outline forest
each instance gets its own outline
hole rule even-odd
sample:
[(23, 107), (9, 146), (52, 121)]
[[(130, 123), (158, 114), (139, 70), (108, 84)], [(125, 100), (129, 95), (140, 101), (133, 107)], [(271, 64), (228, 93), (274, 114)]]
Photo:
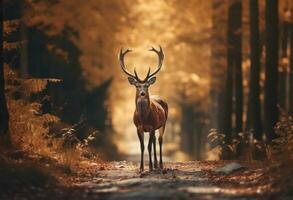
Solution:
[[(0, 199), (149, 199), (293, 199), (293, 0), (147, 0), (72, 0), (68, 1), (54, 0), (2, 0), (1, 5), (1, 31), (0, 106)], [(154, 157), (152, 165), (152, 150)]]

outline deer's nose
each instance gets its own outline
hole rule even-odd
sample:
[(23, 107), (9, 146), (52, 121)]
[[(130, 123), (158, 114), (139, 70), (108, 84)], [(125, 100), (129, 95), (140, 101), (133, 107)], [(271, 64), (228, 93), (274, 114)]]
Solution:
[(140, 94), (141, 96), (145, 96), (147, 94), (145, 92), (141, 92)]

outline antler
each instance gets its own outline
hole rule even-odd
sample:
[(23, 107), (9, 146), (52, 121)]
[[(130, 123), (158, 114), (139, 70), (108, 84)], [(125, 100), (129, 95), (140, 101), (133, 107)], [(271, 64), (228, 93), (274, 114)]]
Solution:
[(164, 60), (164, 56), (163, 51), (161, 46), (159, 46), (160, 50), (159, 51), (157, 50), (153, 47), (152, 46), (150, 50), (149, 48), (149, 51), (153, 51), (158, 55), (159, 61), (157, 69), (152, 73), (149, 75), (150, 71), (150, 67), (149, 70), (148, 74), (145, 80), (153, 76), (159, 72), (162, 66), (163, 60)]
[(127, 75), (136, 79), (139, 80), (138, 76), (137, 75), (136, 70), (134, 70), (135, 74), (136, 75), (134, 75), (127, 70), (124, 63), (124, 57), (127, 53), (133, 51), (129, 49), (126, 49), (123, 53), (123, 47), (120, 51), (119, 58), (119, 62), (122, 69)]
[(150, 73), (150, 67), (149, 70), (146, 77), (144, 78), (146, 79), (141, 80), (138, 76), (136, 70), (136, 68), (134, 68), (134, 72), (136, 77), (138, 81), (142, 83), (146, 81), (147, 80)]
[(141, 80), (138, 76), (135, 68), (134, 71), (134, 75), (127, 70), (124, 63), (124, 57), (127, 53), (133, 51), (129, 49), (126, 49), (123, 53), (123, 49), (120, 50), (119, 58), (119, 62), (122, 69), (127, 75), (134, 78), (140, 82), (144, 82), (148, 80), (148, 79), (156, 74), (160, 71), (163, 62), (164, 56), (163, 51), (161, 47), (162, 46), (159, 46), (160, 48), (159, 52), (158, 50), (156, 50), (153, 46), (150, 50), (149, 48), (149, 51), (153, 51), (158, 55), (159, 59), (159, 61), (157, 69), (152, 73), (150, 73), (151, 69), (149, 68), (148, 72), (144, 80)]

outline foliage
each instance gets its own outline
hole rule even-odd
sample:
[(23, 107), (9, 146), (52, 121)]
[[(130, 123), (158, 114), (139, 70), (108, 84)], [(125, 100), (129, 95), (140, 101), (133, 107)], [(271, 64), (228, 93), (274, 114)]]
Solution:
[[(9, 85), (6, 87), (10, 87), (10, 92), (9, 90), (10, 95), (18, 95), (22, 97), (23, 98), (29, 97), (34, 94), (37, 94), (43, 91), (47, 88), (48, 83), (54, 83), (56, 84), (62, 81), (59, 79), (23, 79), (15, 78), (9, 79), (8, 77), (8, 82), (13, 82), (13, 86)], [(6, 64), (6, 68), (8, 68), (8, 67)]]
[(18, 19), (15, 19), (11, 20), (4, 20), (3, 23), (3, 47), (4, 53), (8, 51), (13, 51), (18, 50), (23, 46), (24, 42), (25, 41), (13, 40), (13, 38), (17, 34), (19, 30), (20, 24), (20, 20)]
[(216, 151), (218, 155), (214, 155), (215, 160), (216, 159), (236, 159), (249, 160), (256, 159), (265, 158), (264, 153), (269, 151), (268, 145), (265, 144), (265, 142), (256, 140), (252, 138), (253, 134), (252, 132), (246, 132), (238, 133), (238, 134), (234, 136), (231, 143), (227, 143), (225, 139), (227, 135), (219, 133), (217, 129), (210, 129), (208, 136), (207, 136), (209, 144), (211, 148), (207, 153), (208, 157), (210, 155), (208, 154), (215, 152), (215, 149), (219, 149), (219, 151)]
[[(6, 86), (8, 107), (10, 115), (10, 133), (13, 144), (26, 152), (48, 156), (58, 160), (59, 162), (67, 164), (72, 167), (74, 167), (82, 157), (82, 155), (89, 151), (89, 149), (87, 149), (89, 142), (95, 139), (95, 131), (90, 134), (85, 138), (78, 139), (76, 134), (77, 130), (75, 125), (71, 126), (65, 123), (61, 123), (60, 118), (52, 114), (43, 112), (42, 107), (43, 106), (41, 100), (37, 98), (31, 98), (32, 95), (39, 93), (46, 89), (47, 83), (52, 82), (57, 85), (61, 80), (51, 79), (21, 79), (17, 78), (17, 74), (7, 65), (5, 66)], [(57, 123), (62, 124), (57, 131), (62, 134), (50, 134), (51, 127)], [(16, 91), (21, 91), (21, 95), (15, 98)], [(74, 159), (72, 156), (74, 154)]]
[(19, 19), (16, 19), (12, 20), (4, 20), (3, 23), (3, 36), (4, 38), (10, 36), (12, 33), (17, 31), (19, 27), (20, 23), (20, 20)]
[[(293, 159), (293, 120), (292, 116), (288, 115), (283, 109), (281, 112), (280, 121), (276, 124), (275, 129), (276, 133), (278, 136), (276, 139), (272, 140), (272, 143), (268, 143), (264, 140), (257, 140), (252, 138), (253, 132), (246, 132), (237, 134), (237, 137), (234, 138), (231, 144), (227, 144), (225, 141), (225, 134), (221, 134), (215, 129), (211, 129), (208, 135), (208, 141), (212, 149), (207, 154), (215, 152), (215, 149), (220, 149), (215, 157), (224, 159), (231, 158), (238, 158), (244, 155), (243, 159), (247, 160), (256, 159), (262, 159), (266, 158), (273, 161), (284, 161)], [(228, 155), (225, 154), (228, 153)]]
[[(118, 28), (121, 21), (121, 16), (125, 16), (127, 9), (126, 3), (120, 0), (119, 5), (116, 1), (108, 0), (101, 0), (97, 1), (91, 0), (85, 4), (83, 0), (67, 1), (44, 1), (26, 0), (26, 8), (24, 12), (24, 21), (27, 27), (36, 29), (49, 38), (63, 37), (64, 36), (78, 48), (82, 53), (78, 58), (83, 71), (82, 75), (86, 82), (88, 89), (92, 89), (107, 80), (113, 73), (113, 68), (109, 67), (114, 64), (113, 59), (111, 55), (116, 53), (113, 48), (115, 44), (115, 37), (114, 35)], [(49, 40), (46, 41), (48, 49), (57, 50), (59, 52), (63, 51), (63, 55), (68, 53), (68, 50), (63, 48), (59, 43), (53, 43)]]
[(23, 81), (21, 85), (25, 89), (25, 93), (31, 94), (34, 93), (38, 93), (46, 89), (47, 86), (49, 82), (53, 83), (57, 83), (61, 81), (60, 79), (27, 79), (23, 80)]
[(236, 148), (239, 143), (240, 143), (239, 141), (234, 139), (232, 143), (230, 144), (225, 141), (226, 135), (218, 132), (217, 129), (210, 129), (209, 133), (207, 137), (208, 140), (212, 148), (213, 149), (217, 148), (217, 149), (221, 150), (217, 152), (220, 154), (216, 157), (218, 157), (222, 159), (232, 159), (235, 157), (236, 153)]
[[(212, 120), (208, 120), (207, 115), (214, 117), (219, 110), (210, 108), (214, 102), (209, 101), (210, 92), (214, 89), (218, 92), (216, 99), (220, 98), (226, 67), (225, 51), (226, 47), (226, 23), (227, 1), (220, 2), (218, 7), (214, 8), (215, 1), (191, 1), (187, 7), (185, 2), (176, 0), (166, 1), (144, 1), (140, 0), (128, 1), (103, 0), (97, 1), (91, 0), (86, 3), (82, 0), (66, 1), (49, 1), (25, 0), (25, 4), (21, 5), (23, 12), (22, 18), (4, 21), (4, 49), (10, 53), (8, 57), (13, 57), (7, 62), (11, 68), (16, 69), (15, 75), (6, 73), (8, 98), (11, 109), (20, 116), (14, 115), (16, 122), (20, 124), (25, 123), (25, 119), (29, 119), (25, 128), (15, 128), (26, 137), (27, 132), (41, 131), (46, 139), (54, 141), (62, 139), (59, 145), (68, 148), (78, 148), (92, 142), (100, 147), (109, 140), (109, 135), (114, 135), (110, 129), (111, 134), (107, 134), (108, 129), (112, 128), (112, 122), (116, 131), (122, 134), (118, 138), (125, 137), (125, 130), (131, 130), (132, 126), (131, 122), (134, 95), (119, 67), (117, 61), (114, 57), (122, 46), (145, 50), (150, 45), (162, 44), (166, 56), (162, 70), (157, 80), (157, 84), (152, 87), (153, 92), (167, 99), (170, 106), (169, 120), (179, 128), (174, 129), (179, 138), (183, 138), (195, 146), (195, 142), (199, 141), (203, 144), (206, 138), (207, 127)], [(224, 136), (212, 129), (213, 134), (208, 136), (214, 146), (236, 157), (241, 152), (257, 151), (267, 154), (269, 147), (264, 141), (253, 140), (250, 132), (238, 133), (230, 144), (226, 144)], [(249, 45), (248, 1), (243, 1), (243, 40), (244, 108), (247, 112), (248, 76), (250, 63), (249, 58)], [(138, 68), (138, 72), (142, 73), (147, 66), (155, 66), (157, 61), (153, 55), (144, 51), (134, 55), (129, 61), (130, 67), (134, 66)], [(265, 0), (260, 0), (260, 39), (263, 41)], [(280, 139), (273, 141), (272, 148), (287, 146), (287, 136), (279, 136), (285, 140)], [(94, 132), (99, 138), (95, 140), (87, 139)], [(263, 87), (265, 73), (261, 72), (261, 86)], [(79, 121), (81, 115), (86, 115), (87, 121)], [(285, 132), (282, 127), (287, 122), (280, 122), (280, 131)], [(22, 58), (20, 53), (28, 54), (28, 58)], [(12, 9), (5, 12), (10, 16)], [(30, 77), (25, 80), (18, 77)], [(281, 8), (285, 2), (280, 2)], [(260, 96), (263, 101), (263, 91)], [(132, 138), (137, 138), (134, 133)], [(183, 131), (187, 133), (185, 138)], [(27, 136), (26, 141), (31, 137)]]
[[(13, 93), (18, 96), (27, 97), (32, 93), (36, 93), (32, 98), (48, 95), (51, 100), (43, 100), (54, 105), (54, 108), (46, 109), (46, 112), (56, 115), (64, 122), (71, 124), (77, 123), (81, 115), (85, 115), (88, 120), (88, 124), (93, 127), (102, 131), (111, 126), (111, 122), (108, 123), (108, 111), (105, 105), (108, 97), (107, 95), (108, 89), (111, 83), (110, 79), (112, 68), (108, 67), (112, 65), (113, 59), (108, 55), (112, 55), (114, 40), (112, 40), (114, 31), (117, 27), (113, 24), (105, 23), (104, 19), (113, 20), (118, 23), (120, 20), (119, 12), (124, 12), (123, 7), (113, 7), (113, 2), (104, 1), (85, 3), (81, 1), (44, 1), (24, 0), (21, 4), (21, 18), (6, 24), (7, 39), (11, 40), (11, 34), (15, 34), (12, 41), (7, 42), (10, 46), (16, 44), (22, 44), (18, 46), (18, 52), (14, 52), (6, 56), (9, 64), (19, 73), (19, 77), (30, 78), (26, 80), (21, 80), (13, 79), (17, 82), (21, 82)], [(6, 9), (6, 17), (10, 17), (14, 7), (18, 7), (20, 2), (11, 2), (13, 6)], [(25, 84), (31, 86), (25, 88), (32, 91), (24, 91)], [(105, 10), (114, 9), (113, 12), (105, 12)], [(108, 43), (100, 44), (104, 40), (110, 41)], [(58, 81), (63, 81), (59, 84), (56, 84)], [(46, 90), (39, 94), (40, 90)], [(85, 136), (88, 133), (80, 133)], [(97, 28), (102, 31), (96, 32)], [(87, 17), (90, 15), (96, 17)], [(16, 64), (12, 66), (11, 62)]]
[[(61, 161), (66, 161), (67, 157), (73, 160), (73, 156), (64, 155), (77, 151), (76, 155), (87, 154), (92, 151), (89, 146), (97, 146), (113, 144), (109, 141), (109, 136), (96, 130), (104, 130), (112, 125), (108, 118), (108, 112), (106, 108), (107, 92), (108, 88), (111, 83), (110, 75), (97, 78), (97, 75), (102, 75), (101, 68), (105, 69), (109, 62), (114, 62), (109, 57), (109, 51), (114, 43), (112, 39), (113, 30), (117, 28), (114, 24), (109, 29), (109, 24), (105, 23), (104, 18), (111, 20), (120, 21), (120, 15), (117, 9), (124, 13), (123, 7), (113, 7), (113, 3), (106, 1), (100, 2), (92, 1), (89, 5), (82, 2), (43, 1), (25, 0), (23, 4), (17, 1), (5, 2), (5, 18), (9, 18), (4, 23), (4, 35), (6, 92), (11, 120), (10, 119), (11, 135), (15, 144), (26, 151), (57, 157)], [(86, 120), (82, 122), (83, 127), (76, 127), (81, 114), (85, 116)], [(13, 16), (15, 7), (20, 9), (23, 16)], [(96, 44), (106, 39), (113, 42), (112, 44)], [(86, 76), (84, 81), (82, 76), (89, 74), (87, 70), (94, 73), (92, 78)], [(95, 35), (97, 27), (106, 30)], [(103, 12), (109, 8), (114, 9), (111, 13)], [(97, 18), (88, 18), (89, 13)], [(93, 140), (99, 136), (99, 142)], [(112, 71), (108, 67), (105, 71)], [(67, 152), (63, 153), (64, 148)]]
[(96, 130), (93, 131), (85, 138), (78, 139), (78, 131), (86, 126), (86, 121), (87, 120), (83, 119), (81, 121), (76, 124), (62, 128), (63, 129), (57, 128), (57, 130), (53, 128), (52, 127), (57, 124), (54, 124), (54, 123), (50, 125), (50, 129), (51, 129), (48, 134), (50, 138), (62, 138), (63, 140), (62, 146), (65, 148), (75, 148), (81, 150), (89, 145), (91, 141), (93, 141), (96, 139), (97, 133), (100, 131)]
[(281, 159), (293, 160), (293, 117), (287, 114), (285, 111), (281, 110), (281, 112), (280, 121), (276, 124), (275, 129), (275, 131), (278, 136), (278, 138), (274, 139), (272, 142), (271, 147), (272, 159), (280, 160)]

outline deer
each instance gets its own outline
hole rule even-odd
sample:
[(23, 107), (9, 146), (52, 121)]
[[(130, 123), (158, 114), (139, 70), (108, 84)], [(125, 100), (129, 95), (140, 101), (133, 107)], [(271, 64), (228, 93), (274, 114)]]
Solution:
[[(158, 139), (160, 151), (160, 155), (159, 168), (163, 169), (162, 151), (163, 137), (165, 129), (167, 119), (168, 115), (168, 104), (160, 97), (156, 95), (149, 95), (149, 86), (155, 83), (156, 79), (155, 75), (159, 72), (161, 68), (163, 63), (164, 57), (163, 51), (161, 45), (160, 47), (159, 51), (152, 47), (148, 50), (155, 52), (158, 57), (158, 65), (155, 71), (151, 73), (151, 68), (149, 68), (146, 76), (144, 79), (140, 79), (137, 74), (135, 67), (134, 70), (134, 74), (130, 73), (126, 68), (124, 62), (124, 56), (133, 50), (127, 49), (123, 52), (123, 48), (120, 50), (119, 59), (120, 66), (124, 72), (128, 76), (128, 80), (130, 84), (136, 87), (135, 104), (135, 109), (133, 117), (133, 121), (136, 127), (137, 131), (137, 135), (140, 143), (141, 157), (139, 172), (144, 172), (144, 133), (149, 132), (148, 152), (149, 154), (149, 171), (153, 171), (153, 168), (158, 169), (158, 164), (156, 152), (156, 137), (155, 133), (158, 128), (159, 130), (159, 135)], [(153, 166), (152, 159), (152, 144), (154, 149), (154, 164)]]

